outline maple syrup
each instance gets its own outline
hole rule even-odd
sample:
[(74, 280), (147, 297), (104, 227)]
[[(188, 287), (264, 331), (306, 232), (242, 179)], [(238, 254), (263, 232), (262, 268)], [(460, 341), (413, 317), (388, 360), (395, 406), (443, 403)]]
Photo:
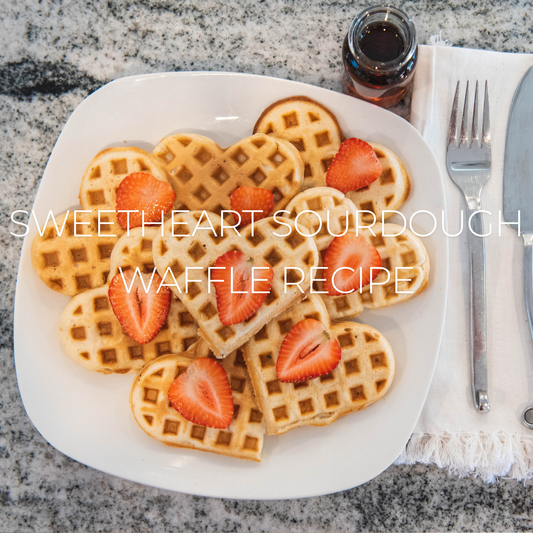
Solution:
[(417, 43), (414, 25), (407, 15), (402, 11), (393, 7), (376, 6), (365, 11), (353, 20), (343, 45), (343, 62), (344, 66), (343, 85), (346, 93), (384, 107), (389, 107), (399, 102), (403, 97), (412, 81), (417, 59)]
[(366, 29), (362, 36), (359, 44), (362, 52), (365, 56), (374, 61), (387, 62), (397, 59), (403, 52), (405, 48), (405, 43), (402, 37), (395, 27), (386, 23), (376, 23)]

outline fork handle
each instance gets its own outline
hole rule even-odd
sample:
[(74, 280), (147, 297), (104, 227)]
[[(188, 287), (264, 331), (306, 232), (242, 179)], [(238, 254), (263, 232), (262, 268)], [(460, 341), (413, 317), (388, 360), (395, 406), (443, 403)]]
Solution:
[(478, 236), (484, 234), (483, 214), (479, 212), (481, 208), (480, 197), (472, 199), (467, 199), (468, 207), (468, 216), (471, 231), (467, 231), (470, 256), (471, 315), (472, 378), (472, 386), (475, 408), (480, 413), (488, 413), (490, 409), (488, 394), (486, 331), (486, 295), (485, 272), (485, 248), (484, 237)]

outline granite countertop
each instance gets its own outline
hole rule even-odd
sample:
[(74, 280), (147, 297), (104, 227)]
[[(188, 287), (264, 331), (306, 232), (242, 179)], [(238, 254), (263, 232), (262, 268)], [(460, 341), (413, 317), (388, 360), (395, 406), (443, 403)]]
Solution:
[[(0, 158), (1, 208), (0, 245), (4, 251), (0, 276), (1, 298), (0, 377), (0, 531), (357, 531), (530, 530), (533, 526), (533, 498), (529, 486), (508, 479), (489, 486), (478, 479), (460, 479), (434, 466), (392, 466), (368, 484), (341, 493), (301, 500), (258, 502), (201, 498), (142, 486), (90, 469), (60, 454), (39, 435), (24, 411), (16, 381), (12, 347), (13, 301), (21, 241), (10, 236), (9, 214), (15, 209), (30, 210), (45, 166), (55, 142), (71, 112), (90, 93), (107, 82), (121, 76), (162, 71), (205, 70), (248, 72), (295, 80), (340, 91), (340, 47), (351, 19), (370, 2), (332, 1), (244, 0), (181, 2), (177, 0), (95, 1), (54, 0), (50, 1), (6, 0), (0, 3)], [(398, 2), (413, 18), (422, 44), (439, 31), (455, 46), (533, 53), (531, 1), (442, 1), (437, 3), (427, 0)], [(408, 101), (397, 109), (401, 115), (408, 116)]]

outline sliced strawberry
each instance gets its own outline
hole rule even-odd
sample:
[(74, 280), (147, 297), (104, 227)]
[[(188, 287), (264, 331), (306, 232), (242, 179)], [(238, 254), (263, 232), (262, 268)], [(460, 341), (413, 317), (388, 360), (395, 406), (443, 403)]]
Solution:
[(379, 178), (382, 172), (382, 166), (375, 152), (371, 146), (363, 140), (355, 138), (349, 138), (344, 141), (329, 167), (326, 176), (326, 182), (329, 187), (335, 188), (344, 193), (351, 191), (357, 190), (370, 184)]
[[(382, 263), (379, 252), (362, 237), (348, 231), (345, 235), (333, 239), (326, 252), (323, 263), (325, 268), (324, 275), (324, 289), (330, 295), (339, 295), (355, 291), (366, 285), (379, 274)], [(338, 270), (346, 267), (353, 270)], [(333, 275), (335, 284), (333, 285)]]
[(238, 188), (231, 194), (230, 199), (231, 209), (238, 212), (241, 216), (241, 222), (240, 226), (244, 226), (250, 224), (252, 220), (252, 213), (243, 211), (262, 211), (259, 213), (254, 213), (254, 221), (267, 217), (274, 207), (274, 197), (272, 192), (267, 189), (247, 186), (243, 186)]
[(336, 339), (331, 337), (325, 326), (320, 321), (313, 319), (306, 319), (297, 323), (288, 333), (282, 343), (276, 365), (277, 378), (283, 382), (297, 382), (304, 381), (327, 374), (336, 368), (341, 358), (341, 349)]
[(145, 223), (150, 222), (156, 222), (161, 220), (161, 210), (165, 213), (169, 212), (172, 208), (175, 198), (175, 192), (169, 184), (163, 181), (157, 179), (150, 174), (142, 172), (131, 174), (122, 180), (117, 190), (116, 203), (117, 216), (119, 224), (123, 229), (127, 229), (127, 220), (128, 213), (120, 213), (119, 210), (138, 210), (134, 213), (129, 213), (129, 227), (133, 228), (142, 226), (142, 214), (143, 210)]
[[(116, 275), (111, 281), (108, 291), (109, 299), (115, 315), (126, 333), (128, 335), (140, 344), (145, 344), (151, 341), (159, 332), (169, 312), (171, 293), (169, 288), (164, 286), (157, 292), (162, 280), (156, 272), (147, 293), (138, 275), (134, 277), (134, 270), (123, 271), (124, 281), (121, 274)], [(148, 287), (151, 276), (141, 273), (146, 287)], [(126, 291), (131, 285), (131, 291)]]
[(209, 358), (199, 358), (192, 361), (187, 370), (171, 383), (168, 393), (169, 401), (178, 412), (186, 419), (195, 424), (213, 428), (224, 429), (230, 425), (233, 416), (234, 406), (232, 394), (227, 374), (221, 364)]
[[(218, 310), (220, 321), (225, 325), (231, 325), (239, 323), (247, 319), (260, 308), (270, 291), (274, 273), (271, 267), (264, 261), (258, 262), (246, 257), (244, 253), (237, 251), (231, 251), (217, 258), (215, 268), (223, 268), (223, 270), (213, 270), (212, 279), (215, 283)], [(254, 274), (254, 284), (252, 288), (252, 267), (258, 268)]]

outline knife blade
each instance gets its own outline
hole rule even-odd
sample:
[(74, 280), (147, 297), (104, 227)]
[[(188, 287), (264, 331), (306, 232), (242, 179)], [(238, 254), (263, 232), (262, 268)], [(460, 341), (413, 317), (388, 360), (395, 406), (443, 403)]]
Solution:
[[(533, 338), (533, 187), (533, 66), (524, 75), (515, 92), (511, 105), (508, 121), (504, 161), (503, 188), (503, 218), (506, 223), (518, 229), (524, 240), (524, 285), (526, 308), (531, 334)], [(527, 407), (521, 420), (526, 427), (533, 430), (533, 424), (529, 423), (526, 416), (531, 407)]]
[(520, 211), (520, 225), (521, 233), (533, 233), (533, 95), (533, 66), (524, 75), (515, 92), (511, 106), (508, 121), (505, 151), (503, 182), (503, 216), (506, 223), (516, 225)]

